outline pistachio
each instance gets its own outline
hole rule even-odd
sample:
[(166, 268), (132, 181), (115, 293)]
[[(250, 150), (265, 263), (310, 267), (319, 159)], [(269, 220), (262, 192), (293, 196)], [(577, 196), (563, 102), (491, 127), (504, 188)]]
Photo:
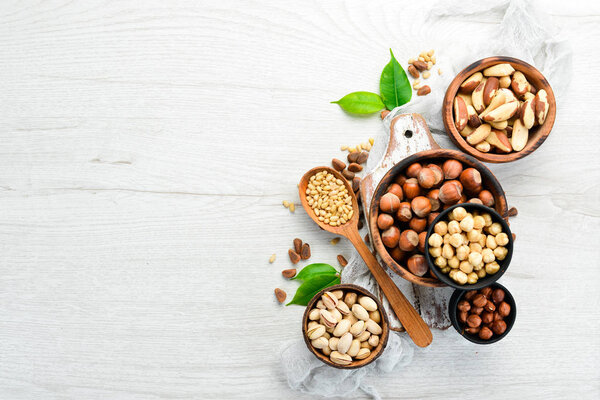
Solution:
[(338, 323), (335, 328), (333, 332), (333, 336), (340, 337), (344, 334), (348, 332), (351, 326), (351, 322), (348, 319), (344, 319)]
[(326, 308), (322, 301), (320, 300), (319, 300), (316, 305), (316, 308), (320, 309), (324, 309)]
[(309, 339), (313, 340), (318, 338), (322, 336), (325, 332), (325, 326), (318, 324), (317, 325), (313, 327), (308, 329), (307, 334), (309, 338)]
[(351, 311), (350, 310), (348, 306), (344, 301), (340, 300), (339, 300), (337, 305), (336, 307), (342, 315), (349, 315)]
[(364, 341), (366, 342), (361, 342), (361, 348), (365, 348), (370, 349), (373, 347), (367, 342), (369, 341)]
[(352, 313), (360, 320), (366, 321), (369, 320), (369, 315), (365, 308), (362, 305), (358, 304), (354, 304), (352, 307)]
[(379, 323), (381, 322), (381, 318), (380, 314), (378, 310), (376, 310), (369, 313), (370, 319), (371, 319), (377, 323)]
[(367, 358), (370, 354), (371, 353), (369, 349), (367, 348), (361, 348), (355, 358), (359, 360), (361, 360)]
[(357, 335), (357, 339), (361, 342), (363, 342), (369, 339), (371, 335), (372, 334), (368, 331), (366, 329), (363, 333), (358, 336)]
[(338, 301), (337, 297), (332, 293), (330, 292), (326, 292), (322, 295), (321, 300), (327, 309), (332, 309), (336, 308)]
[(357, 337), (361, 335), (366, 329), (366, 326), (364, 321), (361, 320), (352, 325), (353, 326), (350, 328), (350, 332), (353, 336)]
[(339, 341), (339, 338), (337, 337), (331, 337), (328, 342), (328, 347), (333, 351), (337, 350), (337, 346)]
[(346, 354), (350, 347), (352, 343), (353, 339), (353, 337), (351, 333), (347, 332), (339, 339), (337, 346), (337, 351), (342, 354)]
[(309, 314), (309, 320), (314, 321), (315, 321), (319, 320), (320, 316), (320, 310), (315, 308), (316, 309), (312, 309)]
[(346, 353), (352, 357), (355, 357), (358, 353), (360, 349), (360, 341), (356, 339), (353, 339), (350, 347)]
[(353, 292), (350, 292), (345, 295), (344, 301), (349, 308), (350, 306), (350, 308), (356, 303), (357, 299), (357, 294)]
[(336, 318), (327, 310), (320, 310), (320, 313), (323, 325), (324, 325), (329, 328), (332, 328), (336, 326), (337, 322)]
[(350, 321), (352, 325), (357, 322), (358, 322), (358, 319), (354, 316), (355, 315), (351, 313), (349, 314), (342, 319), (346, 319)]
[(372, 335), (368, 340), (369, 345), (375, 347), (379, 344), (379, 340), (380, 340), (378, 335)]
[(342, 298), (344, 294), (342, 290), (340, 289), (341, 290), (336, 290), (330, 293), (333, 293), (338, 300)]
[(330, 355), (330, 360), (335, 363), (339, 365), (348, 365), (352, 362), (352, 358), (348, 355), (340, 353), (336, 351), (332, 351)]
[[(310, 329), (318, 325), (319, 325), (319, 323), (315, 321), (310, 321), (312, 322), (309, 322), (307, 326), (308, 328), (309, 329)], [(319, 317), (320, 319), (320, 314)]]
[(359, 304), (365, 309), (368, 311), (376, 311), (377, 309), (377, 305), (375, 301), (371, 298), (366, 296), (362, 296), (359, 300)]
[(328, 347), (324, 347), (324, 348), (320, 350), (327, 356), (329, 356), (331, 354), (332, 350)]
[(322, 337), (327, 339), (328, 341), (331, 337), (330, 333), (326, 332), (327, 333), (324, 333)]
[(318, 338), (311, 341), (311, 343), (314, 348), (321, 349), (328, 346), (329, 342), (324, 336), (322, 336)]
[(370, 319), (365, 323), (365, 325), (367, 330), (371, 332), (371, 333), (375, 335), (379, 335), (381, 334), (383, 330), (382, 330), (381, 326), (374, 321)]
[(334, 310), (330, 310), (330, 312), (334, 317), (336, 319), (336, 323), (342, 320), (343, 316), (342, 315), (338, 309), (332, 309)]

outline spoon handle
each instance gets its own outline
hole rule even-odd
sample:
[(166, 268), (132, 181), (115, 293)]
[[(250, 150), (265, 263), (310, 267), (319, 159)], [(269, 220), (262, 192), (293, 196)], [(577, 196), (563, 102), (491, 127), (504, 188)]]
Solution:
[(421, 347), (426, 347), (431, 343), (433, 339), (431, 331), (419, 314), (380, 265), (375, 257), (362, 239), (357, 229), (348, 232), (347, 236), (361, 256), (378, 283), (399, 320), (400, 321), (415, 344)]

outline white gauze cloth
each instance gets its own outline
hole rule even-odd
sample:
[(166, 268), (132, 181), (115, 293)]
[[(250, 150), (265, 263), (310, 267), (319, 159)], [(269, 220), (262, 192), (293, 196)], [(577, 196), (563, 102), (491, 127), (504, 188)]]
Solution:
[[(460, 0), (456, 1), (441, 1), (420, 18), (411, 18), (411, 23), (406, 25), (402, 43), (391, 44), (397, 59), (404, 65), (404, 60), (423, 50), (408, 47), (410, 43), (434, 43), (431, 47), (436, 49), (437, 63), (432, 70), (432, 77), (425, 82), (432, 88), (431, 94), (422, 97), (414, 95), (409, 103), (393, 110), (383, 121), (383, 129), (377, 136), (365, 169), (366, 174), (372, 170), (384, 155), (389, 138), (389, 123), (394, 116), (403, 113), (419, 113), (424, 117), (432, 131), (444, 131), (441, 113), (442, 102), (447, 86), (457, 73), (474, 61), (488, 56), (503, 55), (521, 59), (533, 65), (542, 72), (552, 86), (558, 100), (564, 96), (569, 83), (572, 63), (572, 52), (568, 43), (562, 39), (557, 29), (550, 24), (551, 19), (529, 2), (506, 0), (492, 3), (479, 0)], [(411, 362), (414, 346), (404, 333), (391, 332), (388, 344), (382, 356), (373, 363), (360, 369), (348, 370), (335, 369), (324, 364), (310, 353), (301, 339), (285, 344), (281, 352), (281, 363), (290, 388), (299, 392), (327, 397), (345, 397), (356, 396), (361, 390), (376, 399), (380, 398), (375, 388), (366, 383), (369, 377), (397, 371)], [(360, 256), (355, 250), (342, 274), (342, 282), (358, 284), (375, 294), (379, 294), (379, 288)], [(468, 42), (463, 40), (461, 21), (471, 17), (485, 17), (487, 23), (500, 20), (500, 24), (483, 24), (481, 34), (469, 36)], [(444, 70), (442, 75), (437, 75), (437, 68)], [(364, 226), (362, 235), (368, 231)]]

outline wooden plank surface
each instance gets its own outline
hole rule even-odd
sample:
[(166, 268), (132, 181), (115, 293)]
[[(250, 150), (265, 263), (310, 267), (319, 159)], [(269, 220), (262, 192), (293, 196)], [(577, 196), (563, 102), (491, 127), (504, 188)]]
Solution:
[[(0, 2), (0, 143), (1, 274), (0, 283), (0, 399), (309, 398), (290, 391), (279, 368), (279, 346), (286, 340), (300, 339), (301, 307), (282, 308), (274, 301), (273, 287), (283, 287), (291, 297), (297, 284), (283, 280), (279, 271), (290, 266), (285, 254), (296, 236), (310, 243), (314, 260), (336, 264), (336, 254), (350, 255), (350, 243), (329, 244), (332, 235), (317, 230), (300, 208), (293, 215), (281, 206), (282, 199), (297, 200), (296, 183), (306, 170), (341, 155), (339, 145), (362, 142), (382, 128), (378, 117), (350, 117), (329, 102), (357, 89), (376, 91), (381, 68), (387, 63), (391, 46), (400, 61), (432, 47), (432, 28), (415, 22), (428, 4), (405, 5), (400, 2), (294, 2), (218, 1), (182, 2), (34, 1)], [(500, 398), (591, 399), (600, 396), (600, 278), (595, 274), (599, 267), (600, 165), (598, 52), (600, 7), (590, 0), (568, 8), (562, 1), (542, 3), (574, 47), (571, 91), (561, 99), (555, 129), (538, 152), (512, 164), (491, 166), (520, 215), (510, 223), (518, 238), (511, 267), (502, 280), (518, 301), (518, 321), (508, 337), (495, 345), (477, 347), (461, 339), (453, 330), (435, 332), (431, 348), (417, 352), (409, 369), (370, 380), (384, 398)], [(453, 57), (453, 50), (469, 49), (464, 39), (492, 33), (500, 17), (494, 14), (447, 22), (446, 36), (456, 35), (456, 47), (440, 49), (438, 59)], [(434, 135), (441, 147), (451, 146), (443, 133)], [(279, 256), (273, 266), (266, 261), (273, 252)]]

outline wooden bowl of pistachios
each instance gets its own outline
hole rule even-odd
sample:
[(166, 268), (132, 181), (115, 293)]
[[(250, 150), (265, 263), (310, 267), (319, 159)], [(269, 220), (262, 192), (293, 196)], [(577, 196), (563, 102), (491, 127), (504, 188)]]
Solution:
[(317, 358), (326, 364), (339, 369), (355, 369), (369, 364), (378, 358), (386, 347), (389, 335), (389, 323), (388, 318), (379, 299), (367, 290), (359, 286), (351, 284), (340, 284), (326, 288), (315, 295), (308, 304), (303, 317), (302, 326), (303, 337), (308, 348)]

